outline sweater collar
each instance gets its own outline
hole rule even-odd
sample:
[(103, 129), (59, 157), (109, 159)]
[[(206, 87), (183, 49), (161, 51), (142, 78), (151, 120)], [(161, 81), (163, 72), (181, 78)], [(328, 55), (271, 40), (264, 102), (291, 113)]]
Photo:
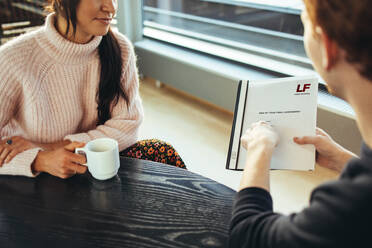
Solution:
[(44, 28), (44, 34), (38, 41), (44, 50), (54, 59), (61, 63), (66, 64), (79, 64), (86, 63), (92, 59), (98, 57), (98, 47), (102, 39), (102, 36), (96, 36), (88, 43), (84, 44), (80, 44), (72, 42), (63, 37), (57, 30), (54, 25), (55, 21), (55, 15), (56, 14), (52, 13), (47, 16)]

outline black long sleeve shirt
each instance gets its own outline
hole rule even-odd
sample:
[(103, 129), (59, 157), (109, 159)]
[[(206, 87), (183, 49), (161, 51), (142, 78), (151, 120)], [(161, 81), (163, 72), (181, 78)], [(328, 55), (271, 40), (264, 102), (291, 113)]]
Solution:
[(229, 247), (272, 248), (308, 248), (333, 247), (337, 248), (346, 247), (354, 248), (361, 247), (372, 248), (372, 150), (363, 144), (360, 159), (353, 159), (349, 161), (338, 180), (328, 182), (317, 187), (311, 194), (310, 205), (301, 212), (289, 215), (283, 215), (273, 212), (272, 199), (269, 192), (260, 188), (246, 188), (237, 194), (234, 205), (230, 229)]

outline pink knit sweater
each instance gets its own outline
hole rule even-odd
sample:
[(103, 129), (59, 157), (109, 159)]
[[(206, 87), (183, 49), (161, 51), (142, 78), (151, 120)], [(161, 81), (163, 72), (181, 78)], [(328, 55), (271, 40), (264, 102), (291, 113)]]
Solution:
[[(122, 83), (130, 101), (128, 108), (123, 98), (112, 110), (112, 118), (103, 125), (97, 126), (97, 110), (96, 95), (100, 77), (100, 63), (98, 55), (98, 47), (103, 37), (96, 37), (87, 44), (77, 44), (64, 39), (57, 31), (54, 26), (54, 14), (50, 14), (46, 19), (44, 27), (19, 37), (0, 47), (0, 138), (4, 138), (17, 135), (38, 143), (53, 143), (68, 139), (72, 141), (86, 142), (101, 137), (111, 137), (118, 141), (120, 150), (124, 149), (137, 142), (138, 129), (143, 117), (142, 103), (138, 91), (138, 80), (135, 54), (131, 44), (121, 33), (115, 33), (121, 47), (123, 60), (123, 66)], [(41, 148), (34, 148), (19, 154), (11, 161), (0, 169), (0, 174), (34, 176), (31, 170), (31, 165)]]

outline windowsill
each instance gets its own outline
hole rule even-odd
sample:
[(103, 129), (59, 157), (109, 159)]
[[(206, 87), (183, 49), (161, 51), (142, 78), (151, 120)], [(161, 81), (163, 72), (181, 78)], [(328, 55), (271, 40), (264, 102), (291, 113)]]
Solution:
[(280, 1), (274, 0), (251, 0), (247, 1), (243, 0), (205, 0), (208, 1), (213, 2), (230, 4), (232, 3), (241, 6), (253, 7), (255, 8), (271, 10), (277, 11), (281, 11), (285, 13), (288, 13), (299, 14), (303, 8), (303, 2), (300, 0), (284, 0)]
[(298, 58), (293, 58), (289, 55), (280, 54), (280, 53), (266, 49), (262, 51), (264, 49), (255, 48), (252, 46), (245, 51), (238, 49), (238, 46), (234, 46), (230, 44), (226, 45), (220, 45), (220, 44), (202, 40), (198, 37), (186, 36), (173, 33), (155, 28), (145, 27), (143, 30), (144, 36), (149, 37), (150, 39), (167, 42), (167, 43), (185, 48), (219, 57), (260, 68), (274, 72), (292, 76), (299, 75), (305, 75), (314, 74), (314, 70), (292, 63), (285, 62), (288, 60), (298, 60), (298, 63), (309, 64), (308, 59), (302, 59), (302, 61)]
[[(152, 39), (145, 39), (134, 44), (136, 48), (162, 57), (204, 70), (214, 75), (218, 75), (238, 83), (239, 80), (244, 79), (258, 80), (276, 77), (284, 77), (289, 76), (314, 74), (314, 71), (296, 66), (270, 60), (258, 56), (240, 52), (239, 54), (231, 50), (223, 50), (215, 45), (202, 43), (193, 43), (185, 48)], [(323, 91), (319, 91), (318, 103), (318, 107), (325, 110), (350, 119), (355, 119), (355, 115), (350, 105), (340, 99), (330, 95)], [(240, 59), (241, 63), (232, 62), (226, 59), (219, 58), (224, 55), (227, 59), (233, 56), (238, 56), (233, 60)], [(195, 51), (195, 46), (204, 53)], [(270, 68), (264, 69), (269, 64)], [(176, 40), (170, 42), (178, 42)], [(262, 60), (259, 62), (256, 60)]]

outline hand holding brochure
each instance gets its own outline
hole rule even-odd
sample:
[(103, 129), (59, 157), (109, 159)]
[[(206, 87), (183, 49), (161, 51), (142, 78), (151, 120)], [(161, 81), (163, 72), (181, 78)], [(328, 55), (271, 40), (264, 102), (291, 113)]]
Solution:
[(318, 86), (318, 79), (314, 76), (307, 77), (294, 77), (268, 80), (264, 81), (240, 81), (238, 89), (233, 125), (231, 135), (226, 167), (227, 169), (240, 170), (244, 169), (246, 159), (246, 151), (241, 145), (240, 138), (252, 123), (259, 121), (265, 121), (271, 124), (279, 136), (279, 144), (275, 149), (271, 163), (271, 169), (306, 170), (313, 170), (315, 165), (315, 148), (311, 145), (299, 145), (293, 142), (293, 137), (298, 136), (315, 136)]

